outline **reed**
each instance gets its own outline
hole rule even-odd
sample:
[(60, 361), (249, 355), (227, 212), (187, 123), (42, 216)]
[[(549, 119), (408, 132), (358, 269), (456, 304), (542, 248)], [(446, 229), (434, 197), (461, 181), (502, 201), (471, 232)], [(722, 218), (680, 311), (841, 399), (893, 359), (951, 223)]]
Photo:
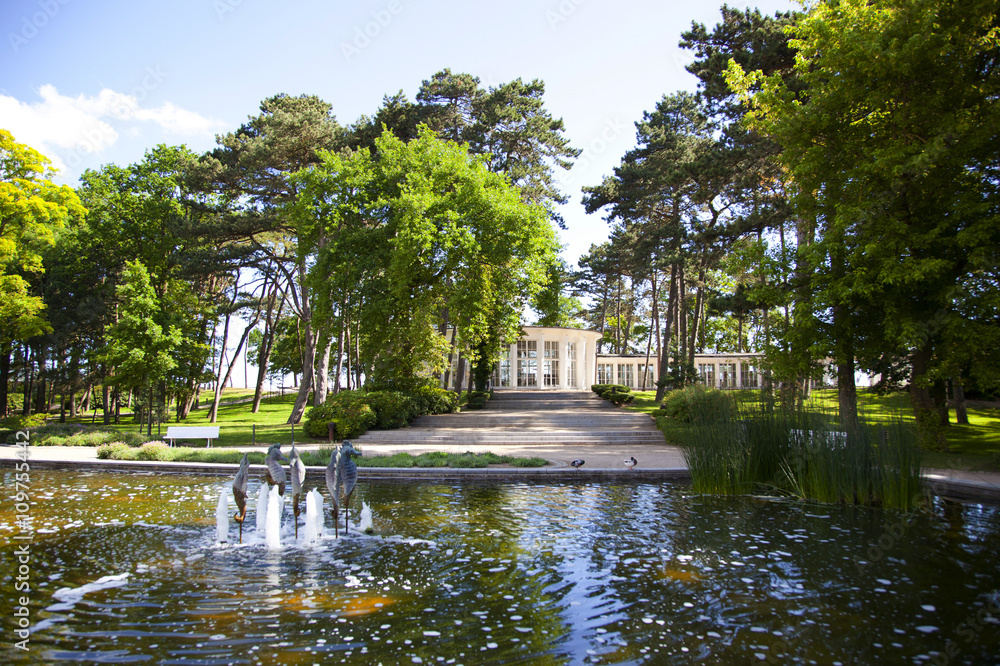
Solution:
[(684, 434), (685, 457), (692, 476), (693, 489), (703, 493), (733, 495), (768, 492), (828, 503), (851, 503), (908, 509), (915, 506), (920, 494), (920, 452), (913, 428), (898, 417), (876, 422), (863, 419), (856, 427), (844, 431), (829, 414), (792, 410), (769, 409), (766, 405), (742, 403), (727, 413), (695, 414)]

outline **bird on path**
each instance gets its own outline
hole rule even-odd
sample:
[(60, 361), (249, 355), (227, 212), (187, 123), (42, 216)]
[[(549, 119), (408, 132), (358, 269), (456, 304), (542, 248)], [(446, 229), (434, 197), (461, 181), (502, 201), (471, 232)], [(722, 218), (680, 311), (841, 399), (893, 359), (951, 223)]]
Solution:
[(306, 475), (306, 471), (305, 466), (300, 457), (297, 449), (293, 446), (290, 459), (289, 470), (291, 478), (293, 505), (293, 513), (295, 520), (295, 538), (297, 539), (298, 518), (300, 514), (300, 500)]
[(233, 518), (239, 525), (239, 542), (242, 543), (242, 525), (245, 519), (247, 510), (247, 488), (249, 476), (249, 467), (248, 454), (245, 452), (233, 482), (233, 491), (237, 506), (237, 512)]
[(585, 464), (585, 460), (581, 459), (575, 459), (569, 463), (574, 468), (578, 469), (584, 465)]
[(281, 444), (273, 444), (268, 450), (265, 462), (266, 466), (266, 477), (269, 484), (278, 486), (279, 491), (279, 495), (283, 497), (286, 484), (286, 472), (280, 461), (289, 462), (289, 460), (281, 453), (280, 448)]
[(634, 456), (624, 460), (625, 466), (631, 470), (637, 465), (637, 461)]

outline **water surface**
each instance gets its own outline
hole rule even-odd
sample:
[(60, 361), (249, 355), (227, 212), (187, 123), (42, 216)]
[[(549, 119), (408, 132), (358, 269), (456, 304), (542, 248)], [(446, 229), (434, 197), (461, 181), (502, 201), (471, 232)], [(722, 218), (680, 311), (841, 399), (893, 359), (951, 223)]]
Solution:
[[(312, 547), (294, 541), (288, 500), (281, 550), (268, 550), (253, 524), (259, 480), (250, 484), (251, 506), (241, 546), (233, 522), (228, 545), (216, 542), (215, 511), (219, 494), (232, 480), (199, 476), (49, 472), (31, 472), (31, 624), (34, 629), (27, 654), (12, 648), (16, 619), (5, 611), (3, 663), (134, 662), (177, 664), (445, 663), (450, 664), (831, 663), (1000, 664), (1000, 511), (995, 507), (935, 501), (915, 515), (874, 509), (694, 495), (684, 484), (565, 484), (359, 483), (351, 507), (360, 509), (362, 499), (373, 508), (375, 535), (352, 533), (335, 540), (329, 514), (323, 539)], [(0, 550), (4, 555), (3, 608), (17, 606), (12, 567), (16, 550), (13, 491), (0, 503)], [(13, 473), (4, 473), (4, 488), (13, 489)]]

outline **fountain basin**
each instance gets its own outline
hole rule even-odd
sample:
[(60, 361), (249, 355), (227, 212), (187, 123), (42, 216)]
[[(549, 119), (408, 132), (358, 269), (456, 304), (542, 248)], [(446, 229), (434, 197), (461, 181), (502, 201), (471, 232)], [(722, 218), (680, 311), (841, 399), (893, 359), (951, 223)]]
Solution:
[[(281, 549), (273, 551), (252, 526), (261, 482), (253, 478), (243, 544), (216, 540), (216, 506), (231, 477), (33, 471), (32, 476), (31, 606), (33, 631), (28, 655), (4, 645), (3, 663), (51, 661), (186, 661), (192, 663), (306, 663), (345, 660), (349, 663), (672, 663), (903, 662), (994, 663), (1000, 649), (1000, 511), (997, 507), (934, 500), (919, 514), (761, 499), (704, 497), (678, 483), (358, 483), (352, 507), (371, 506), (373, 535), (355, 531), (335, 540), (328, 510), (322, 536), (301, 528), (295, 540), (289, 503), (282, 503)], [(16, 549), (13, 502), (4, 501), (0, 515), (0, 549), (8, 559)], [(7, 609), (13, 607), (17, 594), (8, 575), (1, 591)], [(4, 631), (13, 634), (14, 617), (4, 614)]]

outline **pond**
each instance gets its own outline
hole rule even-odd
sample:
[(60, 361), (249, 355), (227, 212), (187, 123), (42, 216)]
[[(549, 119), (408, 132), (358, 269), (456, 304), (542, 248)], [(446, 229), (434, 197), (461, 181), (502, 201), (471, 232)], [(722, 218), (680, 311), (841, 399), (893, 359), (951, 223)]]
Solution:
[[(26, 652), (13, 648), (18, 619), (8, 610), (3, 615), (3, 663), (116, 662), (183, 664), (441, 663), (446, 664), (836, 663), (995, 664), (1000, 660), (1000, 509), (935, 500), (915, 514), (764, 499), (719, 498), (696, 495), (686, 485), (571, 483), (553, 484), (359, 483), (351, 508), (371, 505), (374, 533), (334, 536), (328, 511), (324, 536), (309, 547), (295, 540), (288, 499), (281, 548), (272, 550), (254, 530), (254, 507), (259, 481), (250, 482), (251, 505), (241, 546), (232, 520), (228, 545), (216, 542), (216, 504), (232, 479), (199, 476), (49, 472), (31, 472), (30, 592), (15, 592), (16, 533), (13, 490), (2, 499), (0, 543), (4, 558), (3, 607), (11, 610), (27, 594), (32, 631)], [(6, 472), (4, 489), (13, 489), (13, 473)]]

